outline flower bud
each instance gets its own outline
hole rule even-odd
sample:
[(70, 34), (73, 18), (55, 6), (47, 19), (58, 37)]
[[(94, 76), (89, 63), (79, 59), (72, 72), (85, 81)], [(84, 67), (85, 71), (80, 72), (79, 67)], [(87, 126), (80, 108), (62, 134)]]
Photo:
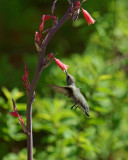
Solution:
[(76, 4), (76, 6), (80, 6), (81, 5), (80, 1), (77, 1)]
[(36, 30), (35, 34), (35, 38), (37, 42), (40, 42), (41, 37), (41, 33), (40, 35)]
[(53, 53), (51, 53), (47, 56), (50, 58), (53, 58)]
[(40, 34), (43, 30), (44, 28), (44, 22), (42, 20), (41, 23), (39, 27)]
[(42, 21), (46, 21), (50, 19), (51, 17), (51, 15), (43, 15), (42, 17)]
[(11, 111), (10, 114), (11, 115), (15, 117), (18, 117), (20, 115), (14, 111)]

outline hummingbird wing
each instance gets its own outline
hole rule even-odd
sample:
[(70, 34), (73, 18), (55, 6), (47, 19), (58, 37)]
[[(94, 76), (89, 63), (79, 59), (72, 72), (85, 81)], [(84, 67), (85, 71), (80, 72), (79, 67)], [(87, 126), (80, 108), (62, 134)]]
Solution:
[(61, 94), (63, 94), (63, 95), (68, 97), (71, 98), (72, 93), (72, 89), (71, 88), (66, 86), (67, 87), (63, 87), (49, 84), (48, 86), (52, 88), (54, 90)]

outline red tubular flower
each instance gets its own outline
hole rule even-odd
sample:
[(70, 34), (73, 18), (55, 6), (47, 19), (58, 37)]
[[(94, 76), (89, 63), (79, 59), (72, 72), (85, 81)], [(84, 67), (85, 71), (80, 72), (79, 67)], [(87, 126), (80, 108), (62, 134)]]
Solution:
[(83, 0), (82, 2), (78, 1), (76, 3), (74, 9), (75, 11), (81, 7), (79, 6), (83, 5), (81, 4), (87, 0)]
[(42, 22), (43, 24), (45, 20), (46, 21), (50, 19), (51, 17), (55, 23), (56, 21), (56, 16), (47, 15), (43, 15), (42, 18)]
[(46, 21), (50, 19), (52, 16), (50, 15), (43, 15), (42, 17), (42, 21)]
[(17, 110), (14, 100), (12, 99), (14, 111), (11, 111), (10, 114), (11, 115), (15, 117), (18, 117), (20, 123), (23, 124), (24, 124), (22, 117), (20, 116)]
[(40, 33), (43, 31), (44, 27), (44, 22), (48, 20), (53, 16), (50, 15), (43, 15), (42, 18), (41, 23), (39, 27)]
[(74, 9), (75, 11), (79, 9), (81, 7), (79, 6), (75, 6)]
[(44, 21), (42, 20), (40, 25), (39, 28), (40, 33), (43, 31), (44, 27)]
[(35, 34), (35, 38), (37, 42), (40, 42), (41, 37), (41, 33), (40, 35), (36, 30)]
[(25, 134), (29, 134), (29, 133), (24, 123), (22, 116), (20, 116), (17, 110), (14, 100), (12, 99), (14, 111), (11, 111), (10, 114), (15, 117), (18, 117), (19, 122)]
[(27, 63), (25, 61), (25, 75), (27, 79), (28, 77), (28, 72)]
[(26, 87), (29, 92), (29, 90), (28, 77), (28, 72), (27, 63), (25, 61), (25, 73), (22, 77), (22, 78), (25, 83), (24, 84)]
[(15, 103), (13, 99), (12, 98), (13, 107), (14, 111), (11, 111), (10, 114), (15, 117), (19, 117), (19, 116)]
[(86, 20), (88, 24), (88, 25), (93, 24), (96, 22), (87, 11), (82, 8), (81, 8), (83, 12), (84, 17)]
[(53, 58), (53, 53), (50, 53), (48, 56), (50, 59)]
[(36, 30), (35, 37), (37, 38), (35, 38), (37, 42), (40, 42), (41, 38), (41, 33), (43, 32), (44, 26), (44, 22), (48, 20), (53, 16), (49, 15), (43, 15), (42, 18), (39, 28), (39, 34)]
[(19, 116), (19, 121), (21, 124), (25, 124), (24, 123), (22, 116), (19, 115), (18, 118)]
[(46, 59), (45, 59), (44, 63), (46, 64), (51, 60), (54, 58), (53, 53), (50, 53)]
[(76, 6), (80, 6), (81, 4), (80, 0), (79, 2), (78, 0), (76, 3)]
[(18, 113), (14, 100), (12, 99), (14, 111), (17, 113)]
[(54, 22), (55, 24), (57, 20), (56, 16), (52, 16), (52, 18)]
[(19, 116), (15, 103), (13, 99), (12, 98), (13, 106), (14, 111), (11, 111), (10, 114), (15, 117), (18, 117)]
[(80, 1), (77, 1), (74, 8), (75, 11), (79, 9), (81, 5)]
[(63, 72), (67, 71), (67, 70), (69, 66), (64, 64), (58, 59), (54, 58), (57, 65), (61, 68)]
[(15, 117), (18, 117), (20, 115), (14, 111), (11, 111), (10, 114), (11, 115)]

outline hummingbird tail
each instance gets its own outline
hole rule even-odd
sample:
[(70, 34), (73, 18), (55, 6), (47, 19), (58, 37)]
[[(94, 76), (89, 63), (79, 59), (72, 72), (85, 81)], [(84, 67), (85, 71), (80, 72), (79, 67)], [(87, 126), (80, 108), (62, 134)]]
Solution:
[(86, 117), (90, 117), (88, 112), (84, 111), (84, 113), (88, 116)]

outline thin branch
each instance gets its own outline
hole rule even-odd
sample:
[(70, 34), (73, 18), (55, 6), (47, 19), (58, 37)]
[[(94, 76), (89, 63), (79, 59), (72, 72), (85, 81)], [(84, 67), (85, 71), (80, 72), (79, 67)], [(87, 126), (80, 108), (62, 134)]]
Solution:
[(47, 35), (43, 41), (42, 45), (43, 49), (45, 47), (47, 47), (47, 45), (51, 38), (54, 34), (66, 21), (69, 17), (69, 15), (71, 11), (71, 6), (70, 6), (63, 18), (55, 25)]
[(54, 26), (46, 36), (42, 43), (43, 44), (39, 47), (42, 49), (39, 53), (38, 61), (36, 70), (32, 83), (31, 83), (27, 98), (27, 126), (28, 132), (31, 134), (27, 136), (27, 140), (28, 156), (28, 160), (33, 160), (33, 143), (32, 126), (32, 105), (34, 92), (40, 77), (41, 73), (42, 70), (41, 70), (44, 59), (44, 56), (46, 48), (50, 40), (54, 34), (66, 21), (69, 17), (69, 13), (71, 12), (71, 7), (70, 5), (66, 13), (62, 19)]
[(32, 104), (30, 108), (27, 107), (27, 116), (28, 116), (29, 113), (29, 117), (27, 117), (27, 124), (28, 128), (29, 126), (28, 130), (30, 134), (27, 134), (27, 149), (28, 155), (27, 153), (28, 160), (33, 160), (33, 139), (32, 124)]

